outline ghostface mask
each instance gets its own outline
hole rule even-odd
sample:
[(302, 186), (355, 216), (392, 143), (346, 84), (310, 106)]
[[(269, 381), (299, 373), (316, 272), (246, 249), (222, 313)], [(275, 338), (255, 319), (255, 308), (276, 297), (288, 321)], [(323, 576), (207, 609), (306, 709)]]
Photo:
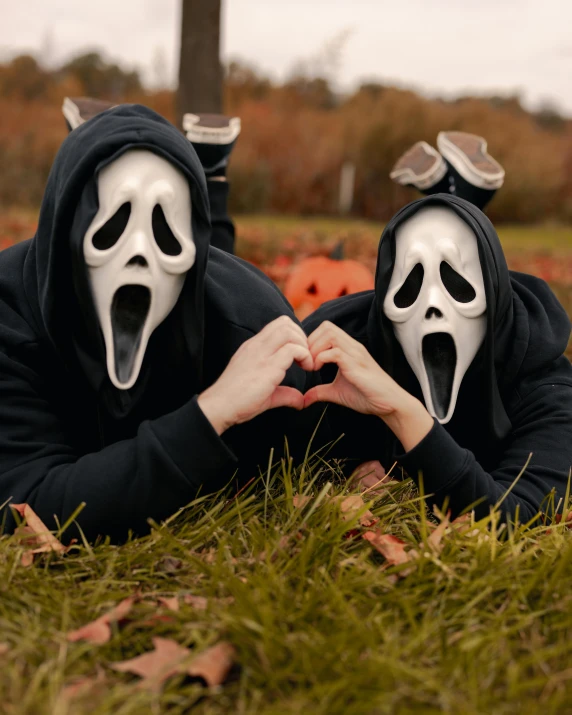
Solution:
[(98, 191), (99, 209), (83, 239), (83, 255), (88, 268), (91, 290), (105, 344), (107, 369), (111, 381), (118, 389), (130, 389), (137, 380), (150, 336), (175, 306), (181, 292), (186, 274), (194, 264), (196, 251), (191, 228), (191, 202), (189, 186), (183, 174), (166, 160), (149, 151), (134, 148), (102, 169), (98, 177)]
[(394, 331), (407, 360), (420, 384), (427, 409), (442, 424), (447, 423), (453, 415), (461, 382), (484, 339), (486, 328), (486, 297), (476, 238), (469, 226), (449, 208), (428, 207), (420, 210), (397, 229), (395, 265), (383, 306), (384, 313), (393, 324)]

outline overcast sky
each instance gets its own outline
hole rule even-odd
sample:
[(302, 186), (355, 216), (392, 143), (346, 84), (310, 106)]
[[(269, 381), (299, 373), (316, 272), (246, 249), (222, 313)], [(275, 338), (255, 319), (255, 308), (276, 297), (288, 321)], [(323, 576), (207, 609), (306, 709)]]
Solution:
[[(311, 64), (328, 56), (324, 49), (343, 37), (338, 66), (327, 62), (325, 67), (340, 89), (350, 89), (365, 78), (412, 87), (429, 94), (451, 95), (465, 92), (502, 93), (520, 92), (529, 106), (550, 103), (572, 117), (572, 0), (223, 0), (222, 43), (223, 57), (245, 59), (274, 78), (283, 79), (300, 60)], [(99, 48), (122, 65), (138, 68), (150, 84), (163, 77), (175, 82), (179, 42), (180, 0), (0, 0), (0, 59), (22, 51), (33, 51), (53, 65), (87, 48)]]

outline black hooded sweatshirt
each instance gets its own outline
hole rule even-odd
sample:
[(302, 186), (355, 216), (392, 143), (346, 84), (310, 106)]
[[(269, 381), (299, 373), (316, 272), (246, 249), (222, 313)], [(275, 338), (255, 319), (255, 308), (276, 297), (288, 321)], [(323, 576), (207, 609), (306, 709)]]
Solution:
[[(470, 226), (477, 239), (487, 301), (487, 330), (483, 345), (463, 378), (453, 416), (444, 426), (437, 422), (423, 440), (407, 454), (380, 418), (362, 415), (336, 405), (328, 405), (328, 421), (333, 436), (345, 435), (337, 445), (337, 456), (349, 458), (348, 469), (366, 460), (379, 460), (387, 470), (395, 461), (418, 483), (422, 474), (424, 493), (433, 495), (429, 500), (441, 507), (447, 498), (454, 516), (476, 503), (477, 516), (482, 517), (504, 495), (532, 455), (527, 468), (502, 503), (503, 516), (513, 518), (518, 510), (520, 522), (534, 518), (548, 494), (555, 489), (557, 500), (565, 495), (572, 458), (572, 366), (564, 354), (570, 333), (570, 319), (546, 283), (533, 276), (509, 271), (496, 231), (485, 215), (469, 202), (443, 193), (417, 200), (400, 210), (386, 226), (380, 241), (374, 290), (330, 301), (303, 322), (308, 335), (324, 321), (331, 321), (365, 346), (381, 367), (412, 395), (423, 401), (421, 388), (394, 334), (392, 325), (383, 312), (383, 303), (394, 268), (396, 229), (419, 210), (429, 206), (446, 206)], [(337, 366), (326, 365), (321, 372), (322, 382), (332, 382)]]
[[(76, 129), (65, 140), (55, 160), (47, 184), (35, 237), (0, 253), (0, 502), (27, 502), (51, 528), (64, 523), (82, 501), (87, 504), (77, 520), (88, 539), (107, 534), (116, 540), (148, 531), (147, 519), (162, 520), (197, 496), (215, 490), (231, 480), (236, 470), (243, 481), (257, 474), (256, 465), (266, 465), (272, 446), (279, 455), (287, 435), (291, 452), (301, 451), (310, 433), (307, 417), (287, 408), (272, 410), (218, 436), (198, 405), (196, 396), (219, 377), (237, 348), (275, 318), (285, 314), (295, 319), (290, 307), (273, 283), (250, 264), (209, 246), (210, 229), (208, 197), (204, 173), (192, 146), (171, 124), (145, 107), (124, 105), (105, 112)], [(104, 343), (95, 312), (82, 252), (82, 238), (98, 208), (96, 175), (102, 167), (131, 148), (147, 149), (163, 157), (183, 172), (189, 182), (192, 204), (192, 230), (197, 254), (176, 306), (150, 338), (138, 381), (130, 391), (117, 390), (107, 377)], [(305, 373), (294, 365), (282, 383), (304, 391)], [(8, 530), (14, 526), (11, 510), (5, 509)]]

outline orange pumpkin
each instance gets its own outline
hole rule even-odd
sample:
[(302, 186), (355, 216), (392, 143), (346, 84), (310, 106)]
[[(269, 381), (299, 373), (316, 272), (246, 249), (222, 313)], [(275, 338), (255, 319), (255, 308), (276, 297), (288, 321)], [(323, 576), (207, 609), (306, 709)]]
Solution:
[(342, 254), (340, 250), (335, 250), (331, 257), (317, 256), (304, 259), (293, 268), (285, 283), (284, 294), (294, 309), (298, 318), (302, 320), (319, 307), (324, 302), (346, 295), (374, 288), (374, 278), (370, 270), (362, 264), (354, 260), (342, 259), (333, 256)]

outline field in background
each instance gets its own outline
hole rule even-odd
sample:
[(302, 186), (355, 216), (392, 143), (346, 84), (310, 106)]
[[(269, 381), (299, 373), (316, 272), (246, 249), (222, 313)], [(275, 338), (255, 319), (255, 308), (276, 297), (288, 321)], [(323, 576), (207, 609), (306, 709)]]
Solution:
[[(378, 244), (383, 226), (374, 222), (315, 218), (299, 219), (292, 217), (254, 216), (242, 216), (237, 219), (237, 252), (260, 267), (282, 288), (285, 280), (292, 267), (305, 256), (328, 253), (342, 241), (346, 257), (361, 261), (375, 271)], [(521, 226), (508, 225), (499, 227), (499, 235), (507, 257), (509, 268), (539, 276), (549, 283), (568, 313), (572, 318), (572, 227), (555, 225), (539, 226)], [(572, 358), (572, 338), (568, 348), (568, 356)]]
[[(263, 270), (282, 288), (289, 273), (299, 261), (308, 256), (329, 254), (339, 243), (343, 241), (345, 256), (362, 262), (374, 272), (377, 258), (377, 248), (383, 225), (372, 221), (329, 218), (302, 218), (272, 215), (241, 215), (236, 218), (238, 255), (252, 262)], [(550, 225), (503, 225), (498, 230), (510, 268), (539, 276), (549, 283), (568, 312), (572, 317), (572, 226)], [(35, 230), (37, 217), (34, 211), (13, 209), (0, 216), (0, 249), (32, 236)], [(572, 341), (568, 353), (572, 357)]]

